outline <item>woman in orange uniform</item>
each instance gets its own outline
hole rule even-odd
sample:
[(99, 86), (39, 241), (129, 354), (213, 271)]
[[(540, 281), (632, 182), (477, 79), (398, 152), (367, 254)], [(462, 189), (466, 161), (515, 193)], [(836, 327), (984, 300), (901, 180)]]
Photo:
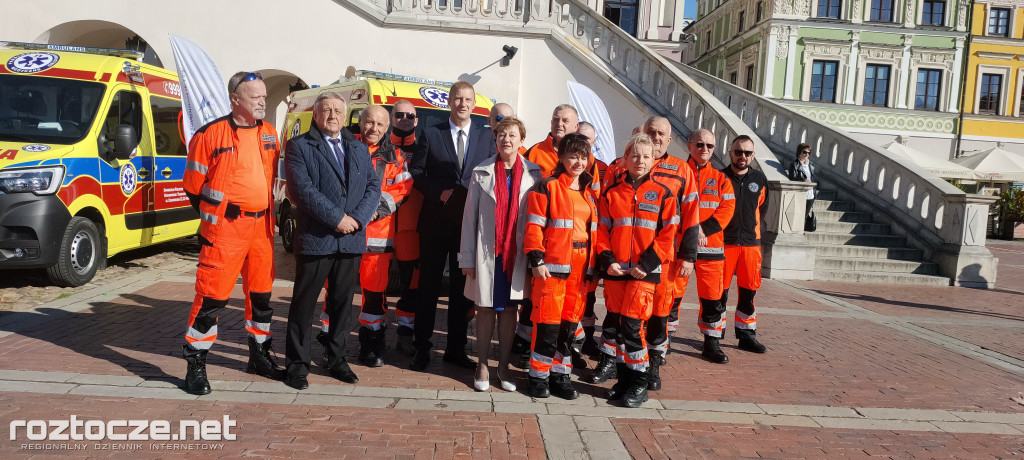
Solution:
[(531, 296), (533, 307), (531, 318), (534, 324), (530, 360), (530, 380), (529, 393), (532, 397), (545, 398), (552, 394), (563, 399), (575, 399), (580, 395), (571, 387), (570, 378), (572, 367), (572, 342), (585, 305), (587, 272), (593, 268), (592, 246), (597, 225), (596, 207), (592, 195), (588, 192), (590, 183), (595, 179), (586, 171), (591, 148), (586, 137), (578, 134), (566, 134), (558, 144), (558, 162), (551, 178), (543, 179), (529, 195), (526, 233), (524, 241), (524, 249), (533, 274)]

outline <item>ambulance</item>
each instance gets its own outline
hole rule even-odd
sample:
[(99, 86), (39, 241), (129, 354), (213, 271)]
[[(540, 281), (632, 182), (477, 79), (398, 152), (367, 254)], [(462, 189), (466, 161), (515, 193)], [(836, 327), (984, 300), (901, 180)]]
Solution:
[(141, 62), (141, 53), (125, 50), (39, 44), (0, 42), (0, 85), (0, 269), (45, 269), (52, 283), (63, 286), (86, 285), (106, 263), (107, 258), (124, 251), (196, 234), (199, 227), (198, 215), (190, 205), (182, 183), (187, 153), (181, 130), (180, 88), (176, 74)]
[[(448, 90), (453, 83), (374, 71), (360, 70), (355, 72), (345, 81), (340, 81), (327, 86), (293, 92), (288, 97), (288, 111), (282, 131), (282, 153), (274, 188), (275, 206), (278, 213), (278, 225), (283, 247), (291, 253), (295, 227), (294, 208), (286, 194), (286, 189), (284, 160), (285, 142), (307, 132), (312, 122), (313, 104), (317, 96), (323, 92), (331, 91), (341, 94), (347, 102), (347, 126), (357, 126), (360, 113), (367, 105), (382, 105), (391, 113), (394, 104), (403, 99), (409, 101), (416, 107), (418, 121), (417, 137), (424, 127), (436, 125), (449, 119)], [(473, 124), (486, 125), (494, 101), (477, 93), (476, 102), (471, 118)]]

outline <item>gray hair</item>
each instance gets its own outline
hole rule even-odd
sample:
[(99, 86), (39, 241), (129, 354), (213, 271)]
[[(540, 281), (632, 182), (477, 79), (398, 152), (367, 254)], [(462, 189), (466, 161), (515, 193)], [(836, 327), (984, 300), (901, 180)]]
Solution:
[(347, 104), (344, 97), (339, 93), (332, 91), (326, 91), (319, 93), (314, 102), (313, 107), (314, 112), (317, 111), (323, 101), (329, 99), (333, 99), (341, 101), (347, 111)]
[(584, 128), (588, 128), (596, 133), (596, 129), (594, 125), (592, 123), (585, 121), (579, 121), (578, 126), (577, 131), (584, 129)]
[(576, 113), (577, 118), (579, 117), (579, 113), (577, 109), (573, 106), (569, 104), (561, 104), (557, 106), (556, 106), (553, 112), (553, 114), (557, 114), (559, 112), (563, 110), (570, 110), (574, 112), (575, 115)]

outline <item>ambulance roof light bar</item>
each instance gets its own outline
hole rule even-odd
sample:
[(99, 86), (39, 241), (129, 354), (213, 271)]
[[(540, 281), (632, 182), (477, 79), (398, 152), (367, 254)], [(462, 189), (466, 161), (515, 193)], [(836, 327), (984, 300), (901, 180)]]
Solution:
[(373, 79), (392, 81), (400, 81), (427, 85), (431, 85), (448, 88), (455, 83), (453, 82), (436, 80), (402, 75), (375, 71), (367, 70), (358, 70), (354, 73), (356, 78)]
[(135, 60), (142, 60), (144, 53), (134, 50), (92, 47), (86, 47), (66, 45), (43, 44), (35, 43), (18, 42), (0, 41), (0, 45), (12, 49), (19, 49), (35, 51), (54, 51), (75, 52), (135, 59)]

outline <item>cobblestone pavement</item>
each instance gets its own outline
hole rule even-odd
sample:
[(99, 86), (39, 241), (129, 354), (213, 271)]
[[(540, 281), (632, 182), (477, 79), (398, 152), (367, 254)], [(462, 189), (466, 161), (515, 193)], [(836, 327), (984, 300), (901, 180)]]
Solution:
[[(308, 390), (301, 392), (244, 372), (247, 360), (240, 289), (220, 320), (219, 339), (211, 352), (208, 370), (215, 392), (198, 398), (180, 391), (185, 366), (179, 350), (193, 293), (195, 252), (187, 243), (121, 258), (93, 284), (70, 290), (45, 290), (45, 278), (8, 277), (0, 282), (0, 299), (20, 294), (18, 303), (0, 314), (0, 426), (9, 427), (13, 420), (169, 420), (176, 429), (179, 420), (220, 420), (226, 415), (237, 423), (234, 441), (34, 441), (23, 428), (14, 439), (0, 442), (0, 458), (59, 456), (120, 457), (194, 457), (481, 458), (620, 458), (785, 457), (1004, 458), (1024, 455), (1024, 406), (1016, 400), (1024, 390), (1024, 243), (990, 243), (1001, 264), (996, 289), (985, 291), (946, 287), (912, 287), (829, 282), (766, 280), (758, 294), (759, 338), (770, 347), (765, 356), (738, 351), (731, 335), (723, 342), (731, 363), (717, 366), (700, 359), (694, 292), (684, 297), (683, 325), (674, 339), (668, 365), (661, 369), (665, 385), (639, 410), (609, 404), (603, 396), (609, 385), (574, 384), (584, 394), (577, 401), (541, 400), (499, 390), (473, 392), (472, 372), (442, 364), (438, 354), (424, 373), (408, 371), (408, 359), (390, 348), (385, 353), (386, 366), (374, 369), (352, 365), (361, 380), (358, 385), (341, 384), (315, 362)], [(273, 295), (275, 347), (283, 355), (284, 328), (291, 294), (292, 258), (279, 250)], [(517, 385), (526, 389), (526, 373), (516, 370)], [(437, 333), (436, 347), (444, 349), (444, 333)], [(358, 343), (352, 334), (350, 355), (354, 357)], [(436, 324), (446, 324), (441, 310)]]

